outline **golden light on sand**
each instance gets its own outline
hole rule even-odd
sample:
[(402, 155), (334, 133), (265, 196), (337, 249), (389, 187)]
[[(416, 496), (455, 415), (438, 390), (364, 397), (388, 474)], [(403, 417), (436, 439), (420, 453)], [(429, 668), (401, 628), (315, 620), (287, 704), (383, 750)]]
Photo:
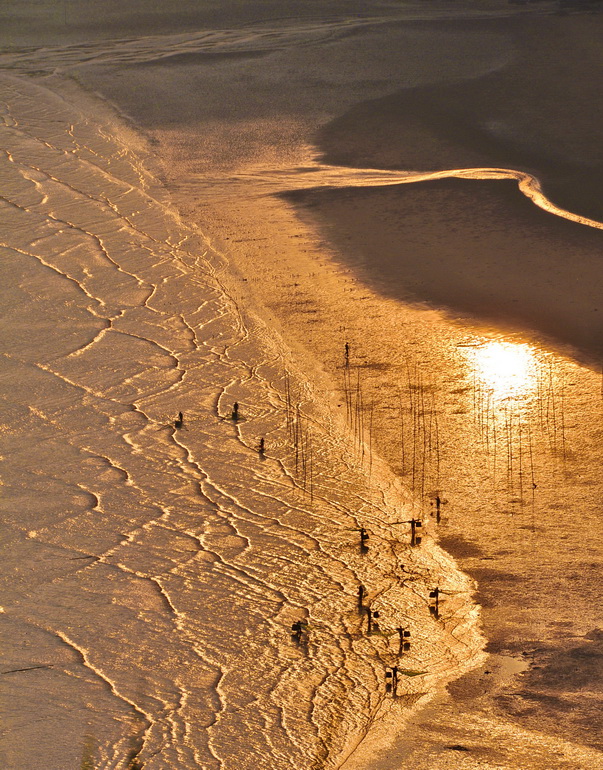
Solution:
[(492, 340), (476, 346), (469, 348), (473, 368), (475, 375), (481, 382), (483, 388), (491, 393), (495, 399), (527, 396), (537, 388), (537, 380), (538, 362), (533, 348), (525, 343), (516, 343)]

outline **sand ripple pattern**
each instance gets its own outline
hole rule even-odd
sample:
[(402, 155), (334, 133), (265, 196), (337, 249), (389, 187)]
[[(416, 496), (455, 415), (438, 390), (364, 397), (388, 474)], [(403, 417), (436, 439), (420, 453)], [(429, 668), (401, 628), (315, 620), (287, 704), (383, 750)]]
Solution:
[[(199, 233), (186, 229), (162, 200), (160, 188), (145, 170), (125, 128), (97, 122), (58, 95), (17, 77), (0, 80), (1, 130), (2, 376), (3, 535), (4, 723), (4, 767), (196, 768), (225, 770), (341, 767), (373, 721), (404, 716), (437, 686), (479, 659), (481, 644), (471, 583), (427, 536), (422, 548), (410, 548), (405, 498), (398, 484), (374, 459), (370, 487), (362, 457), (326, 403), (293, 367), (286, 349), (261, 321), (237, 306), (220, 285), (224, 263)], [(402, 679), (396, 700), (385, 693), (385, 667), (398, 663), (398, 626), (411, 628), (414, 644), (403, 665), (426, 673)], [(357, 599), (359, 583), (365, 586), (372, 609), (381, 612), (381, 633), (369, 636)], [(440, 620), (429, 612), (429, 591), (436, 585), (447, 594)], [(291, 639), (291, 625), (301, 619), (309, 624), (300, 644)], [(359, 552), (359, 527), (370, 532), (369, 552)], [(236, 401), (241, 419), (230, 419)]]

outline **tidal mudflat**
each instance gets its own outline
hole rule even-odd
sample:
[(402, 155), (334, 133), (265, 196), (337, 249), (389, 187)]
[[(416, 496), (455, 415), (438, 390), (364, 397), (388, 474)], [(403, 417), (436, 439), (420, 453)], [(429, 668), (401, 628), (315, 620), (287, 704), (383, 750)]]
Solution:
[(102, 12), (41, 2), (7, 11), (2, 55), (3, 483), (3, 763), (7, 767), (383, 768), (603, 768), (600, 725), (602, 636), (600, 614), (602, 377), (598, 110), (599, 16), (499, 4), (424, 5), (271, 3), (181, 4), (179, 12), (110, 4)]

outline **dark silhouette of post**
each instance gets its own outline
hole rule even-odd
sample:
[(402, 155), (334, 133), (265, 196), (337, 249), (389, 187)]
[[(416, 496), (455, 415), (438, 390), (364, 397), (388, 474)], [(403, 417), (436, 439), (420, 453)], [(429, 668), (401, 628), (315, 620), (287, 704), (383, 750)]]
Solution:
[(432, 615), (437, 619), (439, 618), (439, 599), (440, 589), (437, 587), (429, 593), (430, 605), (429, 610)]
[(374, 632), (379, 630), (378, 624), (376, 621), (379, 617), (379, 611), (373, 611), (368, 607), (366, 607), (367, 617), (367, 634), (370, 634)]
[(408, 640), (411, 635), (410, 631), (403, 627), (398, 627), (397, 630), (399, 637), (399, 656), (410, 650), (411, 644)]
[(264, 455), (265, 449), (265, 439), (262, 437), (259, 442), (258, 451), (260, 455)]
[(348, 368), (349, 366), (349, 362), (350, 346), (348, 342), (346, 342), (345, 345), (345, 367)]
[(369, 538), (369, 535), (365, 529), (361, 527), (360, 532), (360, 547), (361, 553), (365, 553), (368, 551), (368, 547), (367, 542)]
[(422, 541), (422, 537), (417, 533), (417, 529), (422, 529), (422, 522), (419, 520), (414, 518), (410, 520), (411, 528), (411, 546), (414, 547), (420, 545)]
[(398, 676), (398, 666), (392, 666), (391, 668), (386, 670), (385, 674), (386, 680), (386, 692), (391, 692), (394, 698), (397, 696)]
[(365, 594), (365, 590), (363, 585), (359, 585), (358, 590), (358, 608), (359, 612), (362, 612), (363, 608), (363, 601)]
[(239, 418), (239, 405), (236, 401), (233, 406), (232, 414), (231, 417), (234, 422), (237, 422)]
[(174, 422), (174, 427), (175, 429), (179, 429), (182, 427), (183, 423), (183, 414), (181, 411), (178, 413), (178, 417)]
[(441, 520), (441, 503), (442, 503), (441, 499), (438, 494), (435, 501), (436, 503), (436, 522), (439, 524)]
[(306, 630), (306, 625), (307, 625), (304, 621), (298, 620), (292, 624), (291, 628), (292, 632), (291, 637), (297, 642), (301, 641), (303, 631)]

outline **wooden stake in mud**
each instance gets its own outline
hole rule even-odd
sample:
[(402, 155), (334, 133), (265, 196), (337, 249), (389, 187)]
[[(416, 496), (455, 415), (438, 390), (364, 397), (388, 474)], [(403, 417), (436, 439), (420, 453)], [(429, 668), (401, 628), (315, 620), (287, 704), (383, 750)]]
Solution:
[(286, 420), (287, 430), (290, 437), (293, 441), (293, 423), (291, 391), (289, 374), (290, 373), (286, 372), (285, 379), (285, 386), (286, 408)]
[(407, 364), (408, 383), (410, 404), (412, 425), (412, 466), (411, 470), (412, 484), (412, 492), (414, 497), (416, 490), (417, 449), (417, 415), (415, 386), (411, 379), (411, 374)]
[(411, 546), (414, 547), (420, 545), (422, 541), (422, 537), (417, 534), (417, 529), (422, 528), (422, 522), (419, 520), (414, 518), (410, 520), (411, 530)]
[(309, 456), (308, 460), (309, 468), (309, 486), (310, 502), (313, 502), (314, 492), (314, 473), (313, 456), (313, 452), (311, 440), (309, 435), (308, 439), (309, 443)]
[(368, 553), (368, 548), (367, 542), (369, 539), (369, 535), (365, 529), (361, 527), (360, 532), (360, 549), (361, 553)]
[(304, 433), (300, 425), (301, 447), (302, 477), (302, 484), (304, 491), (307, 491), (308, 469), (308, 461), (307, 442), (308, 440), (307, 431)]
[(351, 382), (351, 378), (349, 366), (345, 366), (343, 375), (344, 393), (346, 408), (346, 419), (349, 424), (353, 426), (353, 405), (352, 407), (353, 400)]
[(537, 487), (535, 480), (534, 462), (532, 444), (532, 436), (531, 429), (528, 424), (528, 443), (530, 463), (531, 493), (531, 528), (532, 532), (536, 532), (536, 527), (535, 520), (536, 522), (535, 505), (535, 491)]
[(432, 615), (437, 619), (439, 618), (439, 598), (440, 590), (437, 586), (434, 590), (430, 591), (429, 595), (430, 603), (429, 610)]
[(379, 611), (373, 611), (368, 607), (366, 607), (367, 619), (367, 634), (371, 634), (379, 630), (378, 623), (376, 622), (379, 617)]
[(362, 450), (362, 454), (364, 453), (363, 438), (364, 433), (363, 416), (363, 403), (360, 379), (360, 369), (358, 368), (357, 373), (356, 394), (355, 407), (354, 428), (356, 439), (358, 443), (358, 449)]
[(410, 651), (411, 643), (407, 640), (410, 638), (411, 634), (409, 630), (403, 627), (398, 627), (397, 630), (399, 637), (399, 649), (398, 654), (401, 655), (405, 652)]
[(397, 696), (398, 678), (398, 667), (393, 665), (390, 669), (386, 670), (385, 674), (386, 680), (386, 692), (391, 692), (394, 698)]
[(364, 609), (363, 600), (364, 600), (365, 594), (365, 589), (363, 585), (359, 585), (358, 590), (358, 609), (361, 614)]
[(399, 393), (399, 411), (401, 443), (401, 472), (403, 476), (405, 473), (406, 458), (405, 455), (405, 438), (404, 429), (405, 425), (404, 420), (404, 405), (401, 390)]
[(558, 446), (557, 441), (557, 411), (555, 390), (553, 372), (552, 362), (549, 362), (549, 388), (551, 404), (552, 424), (552, 441), (551, 446), (552, 452), (556, 454)]
[(521, 422), (519, 422), (518, 429), (518, 467), (519, 489), (520, 506), (523, 506), (524, 501), (523, 498), (523, 461), (522, 438), (522, 427)]
[(372, 401), (371, 403), (369, 413), (369, 460), (368, 477), (369, 485), (371, 480), (373, 458), (372, 447), (373, 423), (374, 405)]
[(562, 453), (564, 463), (567, 459), (566, 444), (565, 419), (565, 384), (563, 381), (561, 385), (560, 396), (560, 406), (561, 428)]
[(294, 423), (294, 440), (295, 462), (295, 472), (298, 476), (301, 456), (301, 440), (302, 434), (301, 415), (299, 403), (296, 408), (296, 413)]
[(300, 620), (292, 624), (291, 628), (292, 630), (292, 639), (299, 643), (302, 637), (302, 633), (307, 630), (307, 622)]
[(435, 436), (435, 457), (436, 467), (435, 472), (436, 476), (435, 481), (436, 486), (440, 487), (440, 448), (439, 425), (438, 414), (435, 401), (435, 393), (433, 399), (434, 420)]
[(425, 400), (425, 390), (422, 377), (420, 383), (419, 395), (420, 399), (419, 403), (420, 413), (420, 420), (419, 427), (421, 435), (421, 483), (420, 500), (423, 501), (425, 494), (427, 447), (427, 430)]

